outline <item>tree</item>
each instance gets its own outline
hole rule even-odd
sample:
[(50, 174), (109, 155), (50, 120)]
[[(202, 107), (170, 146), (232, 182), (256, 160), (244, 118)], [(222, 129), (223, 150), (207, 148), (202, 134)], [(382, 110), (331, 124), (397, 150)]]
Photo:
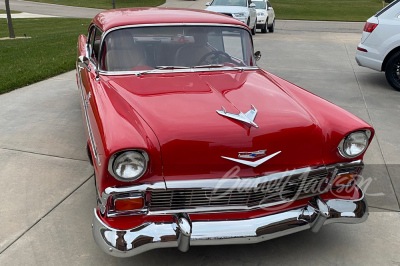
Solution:
[(15, 35), (13, 26), (12, 21), (10, 8), (9, 4), (9, 0), (5, 0), (6, 11), (7, 15), (7, 20), (9, 32), (9, 37), (11, 38), (15, 38)]

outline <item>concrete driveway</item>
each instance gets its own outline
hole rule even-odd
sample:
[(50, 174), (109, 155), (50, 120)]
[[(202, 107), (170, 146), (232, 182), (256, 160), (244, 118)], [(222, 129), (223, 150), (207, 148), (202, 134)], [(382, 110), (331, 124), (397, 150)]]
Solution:
[[(284, 78), (350, 111), (373, 125), (377, 133), (365, 159), (367, 165), (363, 177), (370, 178), (371, 183), (367, 190), (371, 213), (367, 222), (357, 225), (333, 224), (325, 227), (317, 234), (307, 231), (254, 245), (199, 247), (192, 247), (186, 254), (174, 249), (154, 250), (129, 259), (120, 259), (112, 257), (99, 250), (92, 239), (91, 224), (95, 199), (93, 171), (85, 155), (85, 138), (74, 71), (67, 73), (0, 96), (0, 183), (3, 192), (0, 216), (0, 265), (170, 265), (227, 265), (288, 264), (377, 265), (400, 265), (400, 218), (399, 209), (400, 187), (400, 146), (397, 139), (400, 134), (400, 92), (395, 91), (387, 84), (383, 74), (357, 66), (354, 58), (356, 46), (360, 40), (363, 23), (346, 23), (278, 21), (275, 33), (257, 34), (254, 39), (255, 50), (260, 50), (263, 55), (259, 65), (272, 73)], [(167, 6), (177, 5), (202, 8), (205, 1), (167, 1)]]

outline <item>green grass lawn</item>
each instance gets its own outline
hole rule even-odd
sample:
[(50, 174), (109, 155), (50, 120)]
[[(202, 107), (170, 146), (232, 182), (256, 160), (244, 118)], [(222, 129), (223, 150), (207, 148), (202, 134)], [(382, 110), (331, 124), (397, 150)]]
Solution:
[[(89, 0), (91, 1), (85, 0), (27, 0), (30, 1), (55, 4), (73, 6), (86, 7), (104, 9), (112, 9), (112, 0)], [(166, 2), (163, 0), (115, 0), (116, 4), (116, 8), (137, 7), (151, 7), (158, 6)]]
[[(8, 40), (0, 40), (0, 94), (28, 85), (71, 70), (75, 68), (76, 47), (78, 35), (87, 33), (87, 29), (91, 20), (87, 19), (55, 18), (42, 18), (38, 19), (14, 19), (13, 23), (16, 36), (20, 37), (26, 35), (32, 38)], [(0, 38), (4, 37), (8, 37), (8, 29), (6, 19), (0, 19)]]
[[(0, 9), (0, 14), (6, 14), (6, 10)], [(11, 14), (22, 13), (20, 12), (11, 10)]]
[(271, 4), (274, 8), (277, 19), (315, 20), (336, 21), (365, 21), (379, 10), (383, 8), (382, 1), (380, 0), (270, 0)]

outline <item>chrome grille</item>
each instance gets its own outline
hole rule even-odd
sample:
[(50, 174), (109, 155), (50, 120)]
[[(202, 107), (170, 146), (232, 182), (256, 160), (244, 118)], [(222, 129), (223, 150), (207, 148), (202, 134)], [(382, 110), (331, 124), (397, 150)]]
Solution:
[(230, 13), (220, 13), (231, 17), (232, 17), (234, 16)]
[(247, 189), (233, 188), (235, 189), (200, 189), (202, 188), (190, 189), (156, 190), (152, 191), (149, 206), (150, 211), (174, 210), (183, 209), (189, 209), (201, 207), (216, 207), (237, 206), (254, 207), (260, 205), (277, 203), (284, 201), (289, 201), (294, 198), (299, 199), (325, 192), (329, 172), (325, 169), (312, 172), (305, 176), (298, 175), (290, 176), (286, 176), (277, 180), (268, 181), (259, 185), (255, 188)]

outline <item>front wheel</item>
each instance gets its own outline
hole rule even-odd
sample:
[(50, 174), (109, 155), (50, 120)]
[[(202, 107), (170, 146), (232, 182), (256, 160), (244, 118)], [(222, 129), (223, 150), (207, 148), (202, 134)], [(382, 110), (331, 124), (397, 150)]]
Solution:
[(267, 20), (264, 25), (261, 29), (262, 34), (263, 33), (267, 33)]
[(269, 28), (268, 26), (268, 31), (272, 33), (274, 32), (275, 23), (275, 19), (274, 19), (272, 24)]
[(399, 91), (400, 91), (400, 52), (398, 52), (391, 56), (391, 57), (387, 63), (385, 70), (385, 75), (388, 82), (393, 88)]

